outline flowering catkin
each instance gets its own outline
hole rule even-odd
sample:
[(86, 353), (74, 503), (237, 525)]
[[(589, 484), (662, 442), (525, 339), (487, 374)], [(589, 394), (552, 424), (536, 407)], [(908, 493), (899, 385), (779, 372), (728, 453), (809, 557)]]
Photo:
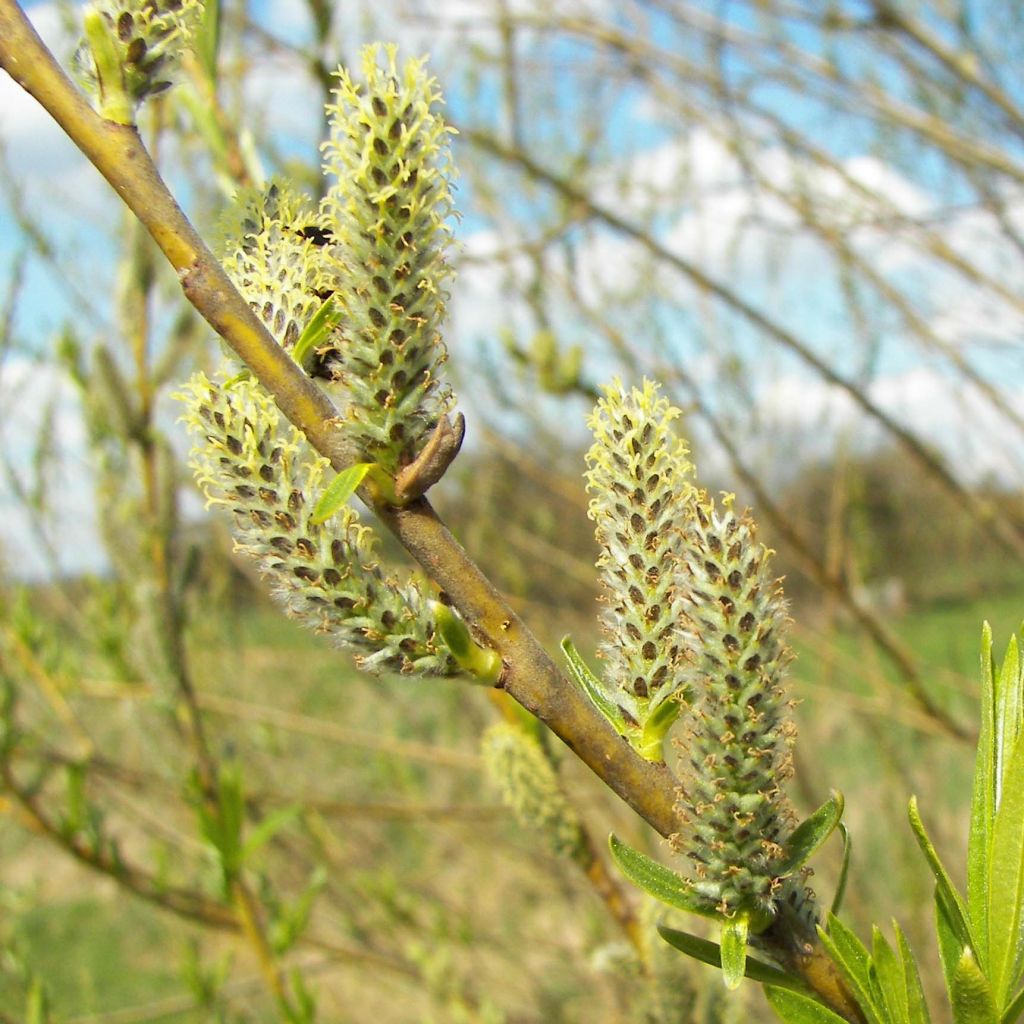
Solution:
[(96, 98), (101, 115), (122, 123), (132, 123), (138, 106), (148, 98), (164, 91), (171, 85), (180, 64), (182, 54), (189, 43), (204, 12), (204, 0), (95, 0), (85, 10), (86, 39), (76, 52), (74, 62), (77, 75)]
[(347, 321), (344, 357), (333, 370), (346, 393), (348, 430), (366, 455), (392, 473), (412, 459), (437, 421), (451, 408), (452, 398), (439, 373), (447, 354), (439, 331), (445, 315), (446, 288), (452, 273), (446, 258), (452, 235), (446, 222), (453, 209), (449, 181), (453, 174), (448, 145), (449, 129), (436, 111), (441, 99), (436, 81), (426, 73), (423, 60), (411, 60), (399, 69), (394, 46), (383, 48), (373, 44), (362, 51), (365, 85), (358, 85), (345, 69), (339, 70), (334, 103), (327, 106), (331, 124), (329, 140), (324, 144), (325, 172), (333, 179), (322, 205), (322, 222), (345, 255), (347, 271), (337, 297)]
[(623, 715), (627, 737), (636, 747), (642, 743), (643, 728), (663, 703), (678, 698), (681, 681), (682, 636), (678, 627), (683, 608), (674, 577), (681, 537), (678, 527), (692, 484), (687, 445), (671, 429), (680, 411), (658, 396), (658, 385), (645, 380), (641, 389), (624, 390), (616, 380), (605, 391), (588, 423), (595, 439), (587, 455), (587, 489), (592, 495), (588, 510), (601, 551), (598, 561), (604, 593), (601, 620), (604, 693)]
[(223, 215), (220, 224), (222, 265), (239, 291), (281, 346), (290, 351), (324, 300), (338, 285), (340, 266), (324, 248), (319, 212), (310, 199), (283, 180), (275, 180), (265, 189), (248, 188), (241, 191)]
[(784, 639), (788, 621), (779, 581), (770, 574), (770, 551), (756, 540), (756, 528), (748, 514), (737, 514), (728, 495), (719, 507), (701, 490), (689, 496), (678, 571), (687, 656), (688, 700), (685, 715), (685, 770), (680, 810), (690, 829), (681, 846), (696, 867), (695, 890), (725, 915), (741, 911), (770, 916), (783, 883), (779, 875), (785, 841), (793, 826), (793, 815), (779, 787), (791, 773), (793, 728), (788, 716), (790, 706), (780, 683), (790, 655)]
[(584, 849), (584, 837), (578, 816), (561, 788), (555, 771), (536, 737), (514, 724), (503, 722), (489, 727), (482, 738), (481, 749), (486, 772), (521, 825), (538, 831), (555, 854), (567, 857), (580, 857)]
[(271, 582), (274, 594), (292, 616), (329, 637), (338, 646), (355, 650), (357, 663), (365, 670), (438, 675), (458, 675), (458, 667), (437, 640), (429, 605), (413, 582), (402, 584), (384, 573), (375, 556), (375, 537), (348, 505), (323, 524), (313, 523), (313, 507), (326, 482), (330, 464), (313, 451), (299, 430), (283, 425), (276, 406), (259, 384), (249, 379), (211, 381), (201, 372), (190, 380), (182, 396), (187, 405), (186, 419), (196, 438), (190, 462), (209, 504), (223, 506), (233, 514), (236, 548), (255, 559), (260, 570)]

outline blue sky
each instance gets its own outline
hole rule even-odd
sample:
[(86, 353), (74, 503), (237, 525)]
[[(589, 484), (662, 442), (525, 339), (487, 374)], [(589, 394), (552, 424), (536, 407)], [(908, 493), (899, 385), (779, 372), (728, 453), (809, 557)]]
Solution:
[[(680, 135), (678, 123), (638, 90), (599, 87), (597, 95), (581, 95), (572, 73), (577, 44), (563, 43), (542, 49), (546, 62), (566, 68), (565, 80), (536, 81), (537, 91), (552, 87), (564, 111), (552, 126), (571, 125), (576, 105), (605, 103), (604, 171), (590, 173), (595, 194), (631, 216), (632, 208), (613, 186), (620, 172), (662, 197), (663, 214), (650, 225), (661, 242), (724, 281), (742, 281), (743, 296), (813, 342), (816, 351), (870, 388), (873, 398), (977, 476), (992, 472), (1011, 485), (1024, 480), (1019, 457), (992, 423), (990, 412), (912, 344), (885, 339), (874, 351), (850, 344), (851, 326), (840, 306), (835, 275), (825, 267), (820, 246), (794, 230), (780, 207), (753, 210), (736, 161), (708, 127), (697, 126)], [(62, 279), (54, 265), (34, 257), (26, 263), (14, 323), (17, 346), (0, 367), (0, 402), (6, 410), (0, 440), (19, 473), (30, 475), (32, 443), (51, 395), (62, 399), (57, 434), (65, 456), (54, 535), (67, 540), (68, 569), (100, 565), (82, 437), (66, 381), (32, 354), (52, 352), (58, 333), (69, 321), (86, 339), (111, 333), (108, 296), (115, 285), (116, 234), (123, 215), (109, 189), (30, 100), (4, 78), (0, 82), (0, 143), (9, 175), (23, 190), (25, 208), (72, 276)], [(648, 277), (633, 248), (612, 232), (576, 232), (575, 272), (583, 289), (601, 297), (649, 288), (649, 328), (706, 388), (708, 399), (725, 407), (739, 399), (728, 378), (728, 358), (710, 359), (708, 345), (726, 334), (732, 355), (752, 368), (759, 435), (751, 443), (771, 458), (772, 445), (791, 434), (808, 454), (823, 453), (842, 433), (870, 434), (846, 397), (810, 374), (796, 358), (765, 347), (762, 337), (716, 308), (683, 279), (660, 270)], [(858, 227), (858, 245), (893, 278), (927, 297), (930, 314), (956, 345), (970, 345), (971, 359), (1008, 394), (1019, 394), (1024, 381), (1021, 311), (985, 303), (951, 274), (938, 274), (907, 247)], [(453, 294), (452, 349), (467, 364), (480, 347), (495, 349), (502, 327), (530, 332), (529, 316), (510, 298), (503, 274), (480, 259), (506, 243), (498, 226), (476, 212), (469, 175), (459, 185), (465, 215), (457, 230), (468, 261)], [(306, 75), (284, 56), (258, 68), (250, 83), (246, 109), (269, 130), (282, 154), (313, 158), (320, 124), (317, 94)], [(432, 50), (434, 72), (444, 79), (453, 117), (501, 120), (493, 85), (467, 77), (458, 38), (411, 23), (395, 22), (405, 53)], [(855, 128), (834, 144), (850, 174), (891, 196), (901, 208), (925, 215), (939, 204), (926, 166), (913, 175), (868, 151)], [(10, 568), (27, 574), (43, 572), (27, 539), (32, 523), (0, 480), (0, 540)], [(950, 221), (946, 236), (998, 270), (1005, 252), (991, 243), (991, 229), (970, 214)], [(566, 341), (587, 345), (589, 374), (595, 381), (616, 372), (616, 362), (572, 315), (555, 312), (556, 326)], [(261, 0), (253, 9), (271, 31), (300, 42), (306, 37), (302, 6), (287, 0)], [(7, 210), (0, 217), (0, 289), (6, 289), (25, 241)], [(73, 46), (51, 4), (35, 3), (29, 9), (48, 42), (64, 60)], [(529, 226), (533, 203), (553, 201), (541, 192), (507, 192), (508, 221)], [(788, 155), (767, 145), (756, 153), (760, 168), (783, 184), (796, 172)], [(375, 26), (354, 16), (342, 35), (341, 56), (351, 57)], [(816, 103), (766, 95), (765, 102), (787, 102), (787, 115), (809, 126), (822, 116)], [(490, 416), (487, 397), (465, 396), (470, 416)], [(653, 339), (635, 338), (638, 350), (652, 367), (659, 357)], [(472, 3), (448, 1), (443, 10), (472, 10)], [(693, 199), (677, 185), (682, 167)], [(784, 249), (777, 240), (782, 228), (790, 237)], [(376, 15), (385, 22), (388, 4), (381, 3)], [(624, 301), (625, 328), (634, 308)], [(573, 428), (582, 433), (582, 407)]]

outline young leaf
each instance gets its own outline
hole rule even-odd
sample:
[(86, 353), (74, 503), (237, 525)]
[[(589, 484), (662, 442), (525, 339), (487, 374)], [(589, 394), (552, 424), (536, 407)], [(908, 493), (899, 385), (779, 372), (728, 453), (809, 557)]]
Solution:
[(885, 1024), (885, 1019), (875, 1002), (870, 971), (871, 964), (868, 952), (856, 935), (837, 918), (830, 916), (828, 920), (828, 931), (819, 928), (819, 937), (827, 952), (840, 969), (852, 992), (870, 1024)]
[(850, 861), (852, 843), (848, 828), (840, 822), (838, 826), (842, 839), (843, 847), (842, 858), (838, 880), (830, 911), (830, 916), (838, 916), (845, 893)]
[(609, 838), (609, 845), (613, 858), (621, 871), (630, 881), (662, 903), (692, 913), (711, 918), (718, 918), (717, 914), (707, 901), (694, 891), (693, 887), (679, 875), (624, 843), (613, 834)]
[(591, 701), (620, 734), (625, 730), (620, 709), (605, 694), (600, 682), (590, 669), (575, 647), (570, 637), (566, 635), (561, 642), (561, 648), (565, 656), (571, 674), (575, 680), (587, 694)]
[(789, 989), (770, 986), (765, 987), (765, 994), (769, 1003), (781, 1019), (788, 1024), (845, 1024), (843, 1018), (812, 998)]
[(292, 354), (294, 360), (301, 366), (308, 369), (305, 364), (309, 357), (326, 339), (331, 329), (344, 318), (332, 295), (326, 299), (317, 311), (310, 319), (293, 349)]
[(1024, 990), (1021, 990), (1004, 1011), (1000, 1019), (1000, 1024), (1016, 1024), (1024, 1010)]
[(499, 678), (502, 668), (502, 659), (496, 651), (481, 646), (474, 641), (465, 623), (452, 609), (438, 601), (429, 603), (437, 630), (457, 663), (464, 669), (485, 685), (493, 685)]
[[(658, 924), (658, 931), (662, 938), (676, 949), (693, 958), (716, 968), (722, 968), (721, 947), (712, 941)], [(807, 987), (797, 978), (750, 956), (745, 956), (744, 976), (762, 984), (805, 992)]]
[(281, 808), (264, 818), (250, 833), (242, 848), (241, 855), (241, 863), (246, 863), (258, 850), (301, 813), (301, 805), (296, 804)]
[(644, 724), (638, 751), (645, 759), (656, 762), (664, 762), (664, 744), (666, 735), (679, 716), (682, 706), (678, 700), (669, 698), (658, 706)]
[(909, 1024), (930, 1024), (930, 1016), (925, 999), (916, 960), (904, 934), (898, 924), (894, 920), (893, 924), (897, 942), (897, 948), (904, 976), (904, 986)]
[(1015, 778), (1010, 765), (1011, 754), (1016, 744), (1021, 728), (1021, 666), (1017, 639), (1014, 635), (1010, 640), (996, 681), (995, 704), (995, 731), (997, 770), (995, 779), (996, 791), (996, 808), (1000, 805), (1004, 791), (1011, 786)]
[(360, 485), (372, 467), (373, 463), (358, 463), (338, 473), (319, 498), (309, 521), (314, 524), (322, 524), (339, 510), (348, 500)]
[(951, 988), (951, 999), (953, 1008), (954, 1024), (998, 1024), (999, 1019), (988, 983), (970, 949), (965, 947), (953, 973)]
[(723, 920), (721, 928), (721, 964), (724, 982), (728, 989), (733, 990), (739, 986), (745, 973), (746, 947), (749, 929), (749, 915), (740, 913), (734, 917)]
[(801, 867), (827, 839), (839, 823), (844, 809), (844, 797), (837, 791), (833, 791), (829, 799), (793, 831), (786, 845), (786, 856), (778, 871), (779, 875), (791, 874)]
[(952, 979), (960, 958), (965, 948), (958, 937), (952, 922), (955, 912), (951, 910), (942, 898), (940, 890), (936, 887), (934, 897), (936, 920), (936, 928), (940, 957), (947, 989), (952, 999)]
[(1022, 912), (1024, 908), (1024, 784), (1024, 733), (1017, 740), (1007, 759), (1007, 778), (1015, 781), (1005, 787), (992, 827), (988, 900), (989, 944), (988, 973), (996, 1006), (1004, 1006), (1019, 983), (1022, 930)]
[(909, 1024), (909, 1017), (904, 980), (904, 973), (899, 960), (879, 928), (875, 926), (872, 931), (872, 957), (871, 972), (876, 983), (873, 987), (877, 1004), (883, 1006), (888, 1020), (894, 1024)]
[[(982, 633), (981, 674), (981, 722), (973, 781), (967, 869), (967, 899), (973, 934), (977, 937), (977, 953), (981, 963), (987, 965), (989, 961), (988, 942), (989, 929), (988, 910), (989, 858), (991, 846), (992, 825), (996, 806), (995, 781), (997, 770), (996, 748), (995, 685), (991, 628), (986, 621)], [(951, 965), (946, 972), (948, 984), (953, 969)]]
[(918, 843), (928, 862), (934, 876), (942, 899), (950, 913), (950, 922), (962, 947), (967, 946), (975, 949), (975, 943), (968, 922), (968, 915), (962, 899), (953, 884), (930, 840), (926, 831), (917, 806), (916, 797), (911, 797), (908, 810), (910, 823)]

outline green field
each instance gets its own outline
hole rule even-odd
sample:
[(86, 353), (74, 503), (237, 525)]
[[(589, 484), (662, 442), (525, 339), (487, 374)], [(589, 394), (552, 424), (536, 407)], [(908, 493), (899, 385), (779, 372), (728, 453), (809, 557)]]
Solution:
[[(453, 683), (363, 678), (347, 662), (265, 605), (245, 602), (217, 619), (196, 618), (191, 648), (214, 748), (245, 764), (246, 787), (266, 807), (301, 802), (307, 809), (263, 853), (257, 866), (288, 892), (300, 891), (313, 862), (325, 863), (328, 875), (312, 927), (348, 953), (296, 952), (319, 991), (325, 1021), (628, 1021), (628, 972), (609, 968), (622, 939), (581, 876), (512, 823), (474, 761), (478, 737), (496, 712), (487, 692)], [(930, 883), (904, 821), (907, 797), (916, 792), (936, 840), (950, 864), (960, 866), (972, 755), (970, 743), (950, 737), (907, 696), (897, 671), (860, 635), (841, 625), (833, 629), (798, 627), (793, 682), (800, 731), (793, 799), (804, 811), (839, 787), (845, 794), (855, 854), (847, 910), (858, 929), (897, 917), (923, 955), (932, 992), (941, 984), (930, 940)], [(114, 883), (74, 863), (57, 845), (13, 826), (9, 817), (1, 837), (4, 959), (0, 977), (0, 1007), (19, 1010), (28, 969), (44, 978), (56, 1022), (273, 1020), (248, 953), (230, 936), (206, 932), (119, 890)], [(87, 790), (131, 853), (174, 879), (197, 876), (211, 892), (217, 885), (212, 863), (196, 838), (190, 810), (181, 798), (180, 758), (166, 702), (148, 687), (104, 689), (102, 679), (87, 679), (69, 699), (97, 742), (97, 753), (145, 775), (132, 781), (91, 774)], [(980, 623), (991, 620), (1000, 650), (1024, 609), (1022, 592), (913, 611), (892, 622), (901, 640), (928, 666), (928, 694), (971, 731)], [(614, 828), (637, 842), (643, 833), (630, 813), (619, 807), (567, 756), (562, 775), (596, 836)], [(207, 972), (227, 964), (223, 1009), (195, 1009), (195, 995), (183, 979), (196, 956)], [(814, 886), (826, 902), (835, 883), (838, 843), (821, 856)], [(679, 971), (696, 993), (718, 983), (713, 971)], [(59, 773), (51, 771), (39, 783), (60, 794)], [(708, 1019), (729, 1018), (717, 1002)]]

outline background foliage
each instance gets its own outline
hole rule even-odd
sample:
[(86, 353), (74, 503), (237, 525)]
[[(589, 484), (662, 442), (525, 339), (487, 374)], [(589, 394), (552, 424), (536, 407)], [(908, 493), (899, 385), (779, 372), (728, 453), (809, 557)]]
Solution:
[[(569, 630), (588, 654), (596, 642), (594, 548), (583, 489), (584, 416), (602, 379), (656, 375), (686, 414), (700, 464), (753, 509), (786, 577), (799, 651), (792, 687), (799, 698), (796, 796), (804, 813), (841, 788), (857, 849), (846, 913), (858, 926), (895, 914), (922, 958), (927, 993), (941, 992), (942, 976), (930, 939), (930, 886), (903, 818), (907, 793), (918, 793), (945, 862), (962, 872), (980, 620), (1005, 637), (1020, 621), (1024, 592), (1020, 443), (1024, 98), (1015, 71), (1022, 29), (1012, 5), (739, 2), (720, 15), (684, 2), (403, 4), (306, 3), (224, 4), (219, 42), (187, 66), (184, 83), (148, 109), (142, 126), (205, 235), (232, 190), (280, 168), (315, 187), (320, 113), (336, 62), (351, 63), (362, 39), (397, 39), (406, 53), (430, 52), (457, 128), (461, 250), (452, 296), (451, 365), (471, 423), (469, 444), (433, 498), (465, 544), (553, 650)], [(2, 393), (5, 532), (0, 661), (13, 739), (4, 749), (0, 1014), (21, 1021), (46, 1000), (55, 1021), (276, 1020), (266, 970), (290, 987), (294, 968), (318, 995), (322, 1019), (399, 1021), (768, 1020), (754, 991), (725, 997), (715, 976), (656, 946), (640, 986), (636, 956), (659, 912), (621, 909), (611, 876), (559, 857), (516, 823), (481, 777), (480, 733), (514, 714), (497, 696), (448, 681), (369, 680), (271, 610), (216, 525), (198, 514), (168, 393), (215, 352), (138, 229), (121, 220), (74, 161), (34, 178), (22, 121), (0, 121), (6, 211)], [(262, 911), (264, 945), (233, 934), (222, 891), (223, 852), (196, 805), (195, 774), (211, 759), (247, 824), (246, 890)], [(611, 830), (656, 853), (636, 821), (579, 766), (551, 749), (590, 836)], [(73, 7), (31, 9), (70, 56)], [(822, 893), (834, 885), (833, 850), (817, 869)]]

